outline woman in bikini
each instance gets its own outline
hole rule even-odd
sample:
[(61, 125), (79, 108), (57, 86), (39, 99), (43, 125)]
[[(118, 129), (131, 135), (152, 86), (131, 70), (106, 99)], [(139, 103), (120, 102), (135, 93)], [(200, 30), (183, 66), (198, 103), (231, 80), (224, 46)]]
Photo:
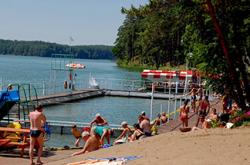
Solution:
[(204, 96), (206, 97), (200, 102), (198, 116), (199, 114), (198, 119), (196, 125), (197, 128), (199, 124), (200, 121), (202, 125), (205, 120), (205, 118), (209, 112), (210, 108), (210, 104), (208, 98), (208, 96)]
[(179, 116), (182, 123), (182, 127), (188, 127), (188, 119), (189, 107), (187, 106), (189, 101), (190, 100), (186, 100), (185, 99), (184, 104), (182, 107), (181, 105), (180, 112)]
[(133, 125), (135, 130), (133, 134), (131, 136), (130, 141), (133, 141), (141, 139), (144, 137), (145, 137), (145, 136), (142, 130), (141, 129), (139, 124), (137, 123)]

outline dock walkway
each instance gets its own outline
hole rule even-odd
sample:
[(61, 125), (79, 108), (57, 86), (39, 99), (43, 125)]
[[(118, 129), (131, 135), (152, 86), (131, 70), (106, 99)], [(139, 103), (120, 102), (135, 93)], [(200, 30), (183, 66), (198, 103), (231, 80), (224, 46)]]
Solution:
[(54, 105), (61, 103), (77, 101), (94, 97), (104, 96), (104, 94), (103, 90), (95, 89), (85, 89), (83, 90), (75, 91), (56, 94), (45, 96), (41, 96), (37, 98), (39, 99), (34, 99), (34, 101), (38, 101), (39, 103), (40, 104), (45, 106)]
[[(150, 99), (152, 97), (152, 93), (150, 92), (129, 91), (114, 90), (96, 89), (95, 89), (83, 89), (85, 90), (80, 90), (76, 91), (61, 93), (45, 96), (41, 96), (36, 99), (32, 98), (36, 101), (45, 106), (56, 105), (61, 103), (77, 101), (90, 98), (104, 96), (126, 97), (146, 98)], [(154, 93), (153, 95), (154, 99), (185, 99), (184, 95), (178, 94), (172, 94), (158, 93)]]
[[(166, 126), (160, 126), (159, 129), (159, 134), (160, 134), (173, 131), (178, 131), (182, 126), (182, 124), (178, 117), (174, 120), (170, 120), (169, 123), (168, 122)], [(211, 108), (217, 108), (215, 109), (217, 109), (217, 113), (220, 113), (222, 110), (222, 103), (220, 99), (216, 99), (212, 101), (211, 102)], [(194, 113), (190, 113), (189, 116), (189, 127), (191, 127), (191, 128), (196, 125), (197, 119), (198, 119), (198, 115)], [(211, 110), (210, 108), (210, 113), (211, 111)]]

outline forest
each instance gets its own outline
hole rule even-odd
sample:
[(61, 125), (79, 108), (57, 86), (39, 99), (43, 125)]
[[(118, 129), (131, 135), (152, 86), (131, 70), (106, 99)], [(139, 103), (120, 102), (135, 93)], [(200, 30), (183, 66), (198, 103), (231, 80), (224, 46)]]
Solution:
[(114, 57), (112, 51), (112, 46), (97, 45), (79, 46), (75, 46), (63, 45), (55, 43), (52, 43), (40, 41), (18, 41), (6, 40), (0, 39), (0, 54), (5, 55), (14, 55), (31, 56), (50, 57), (52, 53), (53, 54), (73, 54), (77, 57), (75, 58), (90, 59), (113, 59)]
[(189, 68), (195, 68), (204, 74), (208, 85), (212, 86), (214, 91), (222, 94), (226, 93), (232, 96), (244, 110), (247, 102), (250, 103), (249, 71), (250, 61), (249, 53), (250, 43), (250, 16), (249, 14), (250, 4), (248, 0), (157, 0), (149, 0), (146, 5), (138, 7), (122, 8), (121, 12), (127, 17), (119, 29), (113, 52), (117, 60), (118, 65), (128, 67), (136, 65), (145, 68), (160, 69), (168, 66), (173, 67), (186, 66)]

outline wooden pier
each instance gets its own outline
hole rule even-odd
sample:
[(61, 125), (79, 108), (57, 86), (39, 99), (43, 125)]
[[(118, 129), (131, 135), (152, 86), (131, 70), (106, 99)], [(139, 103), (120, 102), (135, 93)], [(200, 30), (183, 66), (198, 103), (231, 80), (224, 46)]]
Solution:
[[(46, 106), (55, 105), (62, 103), (77, 101), (95, 97), (111, 96), (120, 97), (129, 97), (142, 98), (146, 98), (150, 99), (152, 95), (153, 94), (149, 92), (129, 91), (114, 90), (94, 89), (84, 89), (86, 90), (81, 90), (64, 93), (62, 93), (51, 95), (38, 97), (37, 101), (38, 99), (39, 104)], [(186, 98), (182, 95), (178, 94), (154, 93), (153, 95), (154, 99), (184, 99)]]
[(60, 103), (63, 103), (77, 101), (81, 100), (95, 97), (104, 96), (104, 92), (103, 90), (93, 89), (84, 89), (86, 90), (81, 90), (64, 93), (62, 93), (51, 95), (38, 97), (38, 99), (34, 101), (38, 101), (39, 103), (40, 104), (45, 106), (56, 105)]

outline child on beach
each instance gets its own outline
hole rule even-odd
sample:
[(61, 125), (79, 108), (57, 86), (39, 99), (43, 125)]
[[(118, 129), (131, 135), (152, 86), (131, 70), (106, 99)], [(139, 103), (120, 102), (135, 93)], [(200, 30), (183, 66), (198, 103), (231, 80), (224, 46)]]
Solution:
[(75, 145), (77, 148), (79, 145), (79, 144), (81, 137), (81, 132), (78, 130), (76, 125), (73, 125), (71, 129), (71, 131), (72, 135), (76, 138)]

